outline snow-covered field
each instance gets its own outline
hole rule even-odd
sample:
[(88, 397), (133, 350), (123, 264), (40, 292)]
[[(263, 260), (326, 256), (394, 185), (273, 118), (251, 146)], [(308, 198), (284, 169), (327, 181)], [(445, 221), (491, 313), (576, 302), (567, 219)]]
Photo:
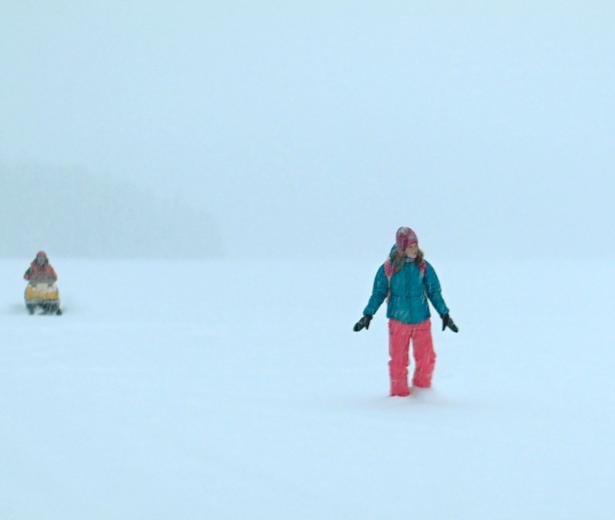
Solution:
[(440, 332), (440, 318), (434, 318), (434, 335), (438, 357), (434, 389), (408, 398), (388, 398), (386, 318), (382, 307), (369, 331), (356, 334), (351, 329), (368, 299), (377, 262), (258, 261), (164, 262), (53, 260), (66, 313), (63, 317), (27, 316), (22, 302), (24, 261), (1, 261), (2, 293), (0, 299), (0, 518), (4, 520), (187, 519), (520, 519), (610, 519), (614, 517), (615, 446), (615, 339), (612, 296), (615, 289), (615, 265), (597, 261), (442, 262), (432, 258), (451, 311), (461, 330), (458, 335)]

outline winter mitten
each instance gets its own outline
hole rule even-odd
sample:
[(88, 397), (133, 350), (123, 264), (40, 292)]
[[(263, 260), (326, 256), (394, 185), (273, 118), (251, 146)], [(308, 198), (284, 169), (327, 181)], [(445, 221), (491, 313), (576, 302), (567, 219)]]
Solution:
[(357, 332), (363, 329), (363, 328), (368, 329), (369, 329), (370, 321), (372, 320), (372, 316), (370, 315), (364, 315), (354, 326), (353, 331)]
[(442, 321), (442, 330), (444, 331), (446, 327), (447, 327), (454, 332), (457, 333), (459, 329), (452, 319), (448, 313), (441, 315)]

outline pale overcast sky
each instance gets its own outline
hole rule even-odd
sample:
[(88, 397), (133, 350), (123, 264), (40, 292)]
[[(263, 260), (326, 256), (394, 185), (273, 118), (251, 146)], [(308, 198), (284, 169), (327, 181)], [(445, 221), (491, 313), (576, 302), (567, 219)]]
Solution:
[(158, 195), (209, 213), (216, 222), (227, 253), (240, 249), (256, 255), (383, 256), (398, 225), (414, 226), (425, 249), (442, 256), (516, 255), (520, 249), (540, 255), (614, 255), (613, 215), (615, 128), (615, 12), (608, 3), (551, 2), (523, 8), (467, 2), (437, 2), (415, 9), (410, 2), (317, 3), (176, 1), (172, 2), (131, 1), (75, 2), (4, 2), (0, 24), (0, 166), (8, 172), (28, 164), (51, 175), (60, 168), (83, 169), (83, 175), (125, 179)]

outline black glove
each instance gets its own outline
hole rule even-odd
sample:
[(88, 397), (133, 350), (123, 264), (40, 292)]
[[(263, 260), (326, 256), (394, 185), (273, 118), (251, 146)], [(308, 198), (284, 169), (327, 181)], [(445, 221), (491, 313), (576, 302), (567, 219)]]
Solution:
[(353, 329), (356, 333), (357, 332), (363, 329), (363, 328), (368, 329), (373, 316), (371, 315), (365, 315), (354, 325)]
[(447, 327), (454, 332), (457, 333), (459, 329), (452, 319), (448, 313), (441, 315), (442, 321), (442, 331), (444, 331), (446, 327)]

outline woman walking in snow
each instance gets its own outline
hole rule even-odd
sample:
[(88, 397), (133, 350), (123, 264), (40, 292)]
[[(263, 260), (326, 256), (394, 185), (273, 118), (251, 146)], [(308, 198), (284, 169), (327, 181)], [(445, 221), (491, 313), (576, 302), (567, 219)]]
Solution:
[(442, 318), (442, 330), (448, 328), (457, 333), (458, 329), (449, 314), (449, 310), (442, 296), (440, 284), (434, 268), (424, 259), (424, 253), (419, 249), (417, 237), (413, 230), (407, 227), (400, 227), (396, 234), (396, 243), (386, 261), (378, 270), (374, 282), (372, 294), (360, 320), (354, 325), (354, 331), (368, 329), (371, 320), (383, 302), (387, 298), (387, 316), (389, 320), (389, 350), (390, 396), (408, 396), (410, 392), (408, 381), (409, 347), (412, 340), (415, 365), (412, 385), (419, 388), (430, 388), (436, 357), (433, 346), (428, 298)]

